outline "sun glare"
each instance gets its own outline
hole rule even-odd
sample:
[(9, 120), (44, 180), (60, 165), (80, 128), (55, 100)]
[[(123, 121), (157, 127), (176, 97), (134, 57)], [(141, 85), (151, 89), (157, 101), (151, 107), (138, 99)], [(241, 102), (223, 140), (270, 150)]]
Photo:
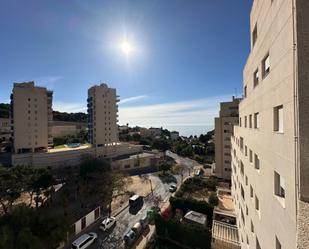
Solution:
[(123, 53), (127, 54), (126, 55), (130, 54), (133, 50), (133, 46), (126, 40), (125, 40), (121, 43), (120, 47)]

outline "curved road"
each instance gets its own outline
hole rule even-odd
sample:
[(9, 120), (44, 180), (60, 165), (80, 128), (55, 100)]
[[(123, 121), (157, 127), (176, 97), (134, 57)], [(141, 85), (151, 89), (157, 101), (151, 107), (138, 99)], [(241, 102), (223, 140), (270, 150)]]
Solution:
[(142, 207), (137, 214), (131, 214), (128, 207), (126, 208), (115, 217), (117, 221), (115, 226), (108, 232), (103, 232), (99, 230), (99, 224), (91, 228), (91, 232), (96, 232), (98, 235), (98, 240), (94, 244), (89, 247), (89, 249), (121, 249), (125, 248), (123, 241), (123, 236), (127, 230), (131, 227), (137, 222), (144, 216), (146, 215), (148, 209), (153, 206), (155, 202), (153, 197), (159, 197), (162, 205), (168, 200), (171, 195), (169, 188), (172, 183), (176, 183), (177, 185), (191, 173), (193, 173), (193, 168), (199, 165), (197, 162), (191, 159), (181, 157), (174, 153), (167, 151), (166, 155), (171, 157), (178, 163), (184, 166), (185, 168), (183, 171), (183, 176), (177, 175), (166, 177), (160, 178), (151, 174), (143, 175), (152, 181), (156, 187), (153, 191), (153, 196), (151, 193), (148, 197), (144, 198), (144, 203)]

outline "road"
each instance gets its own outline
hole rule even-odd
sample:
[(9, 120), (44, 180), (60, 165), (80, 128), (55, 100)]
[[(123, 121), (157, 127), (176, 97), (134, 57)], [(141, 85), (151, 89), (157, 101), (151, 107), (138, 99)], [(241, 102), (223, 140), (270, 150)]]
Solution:
[(185, 158), (178, 155), (170, 151), (166, 151), (166, 155), (172, 158), (179, 164), (181, 164), (189, 169), (193, 169), (193, 167), (198, 166), (200, 166), (200, 164), (194, 160), (193, 160), (189, 158)]
[(153, 192), (153, 196), (151, 193), (148, 197), (144, 198), (144, 203), (141, 209), (135, 215), (130, 213), (128, 207), (116, 216), (117, 221), (115, 226), (108, 232), (103, 232), (99, 230), (99, 225), (97, 225), (91, 229), (92, 232), (96, 232), (98, 235), (98, 240), (94, 244), (89, 247), (89, 249), (124, 249), (123, 236), (127, 230), (135, 224), (141, 218), (146, 215), (148, 209), (153, 206), (155, 202), (154, 197), (160, 196), (162, 202), (167, 202), (171, 194), (168, 190), (172, 181), (176, 183), (180, 176), (170, 177), (166, 179), (161, 179), (158, 177), (150, 174), (146, 175), (153, 183), (156, 182), (156, 186)]
[[(163, 204), (168, 201), (168, 200), (171, 195), (169, 188), (172, 183), (177, 183), (178, 186), (182, 179), (181, 175), (176, 175), (165, 177), (158, 177), (152, 174), (148, 174), (144, 176), (151, 180), (156, 187), (153, 191), (153, 195), (151, 194), (144, 199), (144, 203), (141, 209), (135, 215), (130, 213), (128, 207), (116, 216), (117, 221), (115, 226), (111, 230), (107, 232), (103, 232), (99, 230), (99, 224), (91, 228), (91, 232), (96, 232), (98, 235), (98, 240), (94, 244), (89, 247), (89, 249), (124, 249), (123, 236), (127, 230), (135, 224), (141, 218), (146, 215), (147, 211), (150, 207), (154, 206), (155, 202), (155, 197), (160, 197), (161, 201), (161, 204)], [(199, 165), (197, 162), (191, 159), (181, 157), (174, 153), (167, 151), (165, 155), (172, 157), (176, 162), (185, 166), (185, 170), (183, 171), (183, 179), (193, 174), (193, 168)]]

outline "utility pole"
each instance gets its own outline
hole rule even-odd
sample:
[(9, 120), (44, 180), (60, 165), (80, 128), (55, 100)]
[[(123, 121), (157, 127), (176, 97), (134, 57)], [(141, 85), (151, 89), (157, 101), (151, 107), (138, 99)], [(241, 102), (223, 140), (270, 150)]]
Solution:
[(150, 183), (151, 190), (152, 196), (153, 194), (153, 190), (152, 183), (151, 179), (148, 179)]

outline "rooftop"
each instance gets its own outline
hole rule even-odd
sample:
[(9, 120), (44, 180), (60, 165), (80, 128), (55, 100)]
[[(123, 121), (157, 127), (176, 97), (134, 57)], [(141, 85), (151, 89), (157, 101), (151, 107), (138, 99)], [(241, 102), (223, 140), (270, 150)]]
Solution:
[(188, 211), (184, 217), (185, 219), (198, 223), (202, 225), (206, 225), (207, 220), (207, 216), (201, 213), (193, 211), (189, 211), (189, 213)]

